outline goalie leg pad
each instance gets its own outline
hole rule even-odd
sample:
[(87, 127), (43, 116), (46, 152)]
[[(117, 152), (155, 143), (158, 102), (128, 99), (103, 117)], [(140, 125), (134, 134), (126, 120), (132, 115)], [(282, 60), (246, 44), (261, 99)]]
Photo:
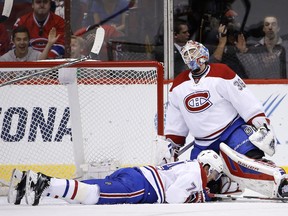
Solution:
[(277, 197), (279, 186), (282, 180), (285, 175), (285, 171), (281, 168), (274, 165), (257, 160), (249, 158), (233, 150), (225, 144), (221, 142), (220, 147), (220, 154), (223, 160), (224, 169), (224, 173), (234, 181), (235, 181), (254, 191), (269, 197)]

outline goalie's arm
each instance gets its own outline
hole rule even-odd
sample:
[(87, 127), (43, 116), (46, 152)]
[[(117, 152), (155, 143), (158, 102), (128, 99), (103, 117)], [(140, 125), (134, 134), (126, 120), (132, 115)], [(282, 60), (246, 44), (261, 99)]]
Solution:
[(166, 138), (171, 140), (175, 143), (181, 146), (185, 145), (185, 140), (188, 135), (189, 131), (189, 130), (188, 126), (187, 126), (182, 113), (177, 102), (177, 97), (176, 93), (172, 90), (170, 90), (169, 98), (167, 108), (166, 117), (166, 121), (164, 133)]

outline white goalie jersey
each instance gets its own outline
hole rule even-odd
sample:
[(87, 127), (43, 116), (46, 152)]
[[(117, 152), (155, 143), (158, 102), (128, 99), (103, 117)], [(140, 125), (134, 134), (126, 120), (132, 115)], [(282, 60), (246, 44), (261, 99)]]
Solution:
[(169, 103), (167, 111), (167, 115), (165, 129), (165, 134), (167, 138), (171, 138), (176, 144), (184, 144), (183, 140), (189, 133), (194, 137), (198, 145), (207, 146), (217, 139), (228, 126), (240, 116), (247, 122), (251, 121), (254, 117), (260, 115), (265, 116), (262, 105), (247, 87), (240, 77), (235, 74), (230, 68), (223, 64), (209, 64), (205, 73), (198, 82), (195, 82), (189, 70), (182, 72), (174, 81), (169, 94)]

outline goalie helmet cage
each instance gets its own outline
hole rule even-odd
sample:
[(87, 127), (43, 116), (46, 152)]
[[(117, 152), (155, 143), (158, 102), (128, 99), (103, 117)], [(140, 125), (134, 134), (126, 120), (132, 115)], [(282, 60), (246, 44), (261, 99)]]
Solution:
[(29, 78), (0, 87), (0, 124), (1, 128), (0, 147), (0, 185), (7, 185), (14, 167), (23, 170), (31, 169), (61, 178), (77, 178), (83, 175), (81, 164), (101, 163), (108, 165), (113, 163), (120, 167), (148, 164), (154, 163), (155, 157), (155, 139), (157, 135), (163, 135), (164, 114), (163, 91), (163, 65), (155, 61), (123, 62), (108, 62), (88, 61), (77, 64), (68, 68), (47, 71), (39, 74), (40, 70), (46, 69), (64, 63), (55, 61), (11, 63), (0, 64), (0, 84), (25, 76)]

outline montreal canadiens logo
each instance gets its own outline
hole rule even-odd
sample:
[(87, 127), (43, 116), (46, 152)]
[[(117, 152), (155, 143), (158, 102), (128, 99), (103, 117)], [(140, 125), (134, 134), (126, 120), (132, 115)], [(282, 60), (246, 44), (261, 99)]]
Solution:
[(212, 102), (210, 100), (209, 102), (210, 94), (210, 93), (206, 91), (202, 91), (200, 92), (195, 92), (185, 97), (184, 101), (184, 105), (186, 109), (190, 112), (201, 112), (207, 109), (211, 106), (212, 106)]
[(33, 48), (34, 49), (40, 51), (44, 49), (47, 43), (47, 39), (43, 38), (37, 38), (30, 40), (30, 43)]

